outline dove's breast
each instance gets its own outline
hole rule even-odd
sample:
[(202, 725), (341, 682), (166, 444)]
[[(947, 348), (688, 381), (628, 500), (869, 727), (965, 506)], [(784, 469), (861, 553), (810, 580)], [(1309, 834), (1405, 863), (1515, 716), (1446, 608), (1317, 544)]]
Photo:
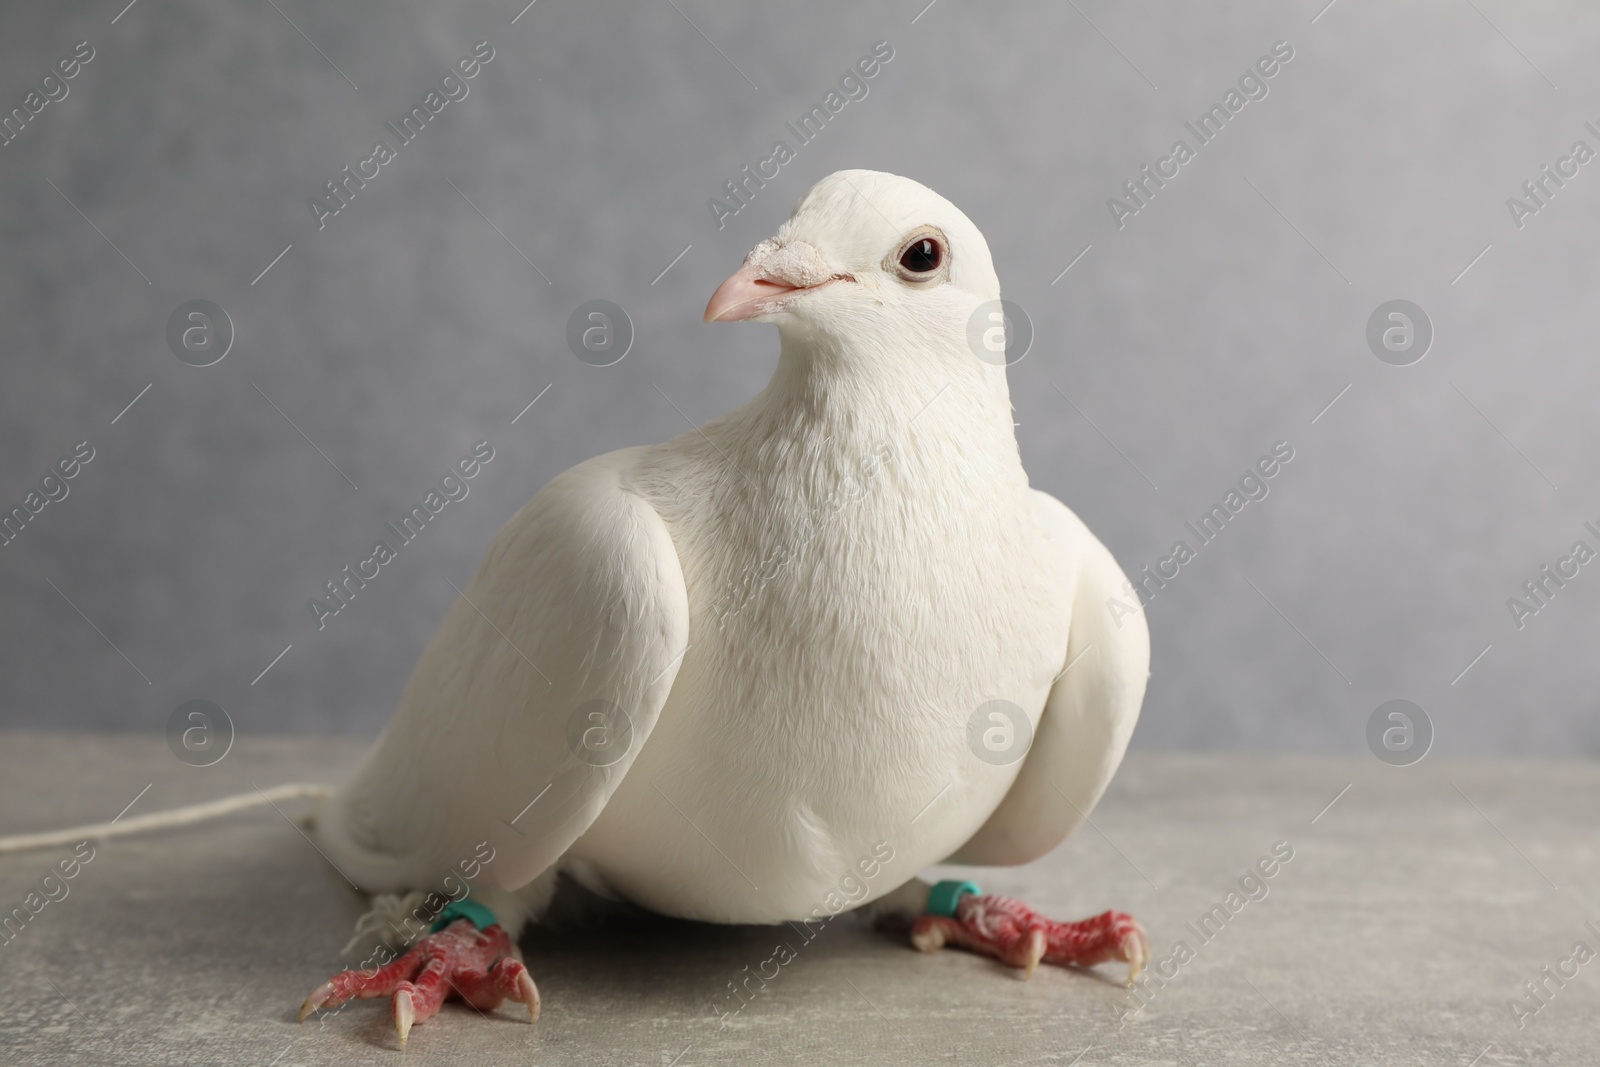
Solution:
[(590, 861), (622, 895), (662, 913), (724, 922), (771, 922), (831, 914), (884, 894), (959, 848), (996, 808), (1014, 779), (1052, 682), (1063, 666), (1072, 591), (1070, 565), (1040, 525), (1015, 453), (988, 464), (923, 446), (913, 454), (868, 442), (861, 447), (749, 460), (702, 449), (701, 462), (667, 463), (639, 486), (668, 522), (689, 590), (690, 638), (667, 705), (624, 782), (572, 854)]

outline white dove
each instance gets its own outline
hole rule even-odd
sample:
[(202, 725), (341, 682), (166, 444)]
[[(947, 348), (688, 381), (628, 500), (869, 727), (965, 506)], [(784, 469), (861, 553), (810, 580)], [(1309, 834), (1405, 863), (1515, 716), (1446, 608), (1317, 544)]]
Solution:
[(1134, 976), (1149, 953), (1140, 925), (1120, 911), (1063, 924), (964, 882), (929, 886), (914, 877), (931, 864), (1018, 865), (1044, 855), (1083, 821), (1117, 770), (1137, 718), (1148, 674), (1148, 633), (1140, 615), (1114, 625), (1104, 603), (1126, 583), (1111, 554), (1064, 504), (1029, 486), (1015, 439), (1003, 357), (969, 341), (969, 323), (998, 324), (999, 285), (983, 235), (959, 209), (915, 180), (855, 169), (825, 177), (709, 300), (705, 320), (776, 323), (782, 350), (771, 383), (747, 405), (665, 443), (604, 454), (562, 473), (507, 522), (416, 666), (393, 720), (350, 783), (317, 810), (314, 838), (335, 867), (367, 891), (399, 894), (415, 947), (382, 968), (338, 974), (308, 997), (300, 1015), (356, 997), (389, 996), (400, 1042), (453, 991), (484, 1009), (517, 999), (537, 1018), (539, 996), (514, 944), (522, 925), (544, 913), (562, 873), (594, 891), (668, 916), (723, 923), (818, 922), (864, 904), (911, 922), (912, 943), (928, 952), (950, 941), (1021, 967), (1125, 961)]

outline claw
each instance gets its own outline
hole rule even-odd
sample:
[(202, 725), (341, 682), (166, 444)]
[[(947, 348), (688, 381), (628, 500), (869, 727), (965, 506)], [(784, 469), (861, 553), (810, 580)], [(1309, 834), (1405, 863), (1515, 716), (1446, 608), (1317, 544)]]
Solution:
[(328, 981), (315, 989), (305, 1000), (298, 1011), (297, 1022), (302, 1023), (306, 1017), (318, 1009), (332, 997), (334, 992), (334, 986), (332, 981)]
[(1048, 946), (1045, 931), (1035, 928), (1029, 932), (1026, 946), (1022, 954), (1022, 976), (1024, 980), (1031, 978), (1038, 964), (1045, 954)]
[(352, 999), (387, 998), (398, 1042), (403, 1050), (414, 1025), (435, 1017), (446, 998), (455, 995), (486, 1014), (511, 998), (527, 1006), (531, 1023), (540, 1015), (540, 998), (536, 987), (504, 929), (496, 923), (480, 930), (463, 918), (424, 937), (403, 956), (374, 971), (343, 971), (312, 992), (299, 1011), (301, 1021), (317, 1009), (340, 1005)]
[(1142, 930), (1137, 930), (1124, 939), (1121, 946), (1129, 967), (1127, 986), (1132, 989), (1148, 957), (1148, 946)]
[(408, 990), (398, 990), (394, 995), (392, 1005), (392, 1012), (398, 1040), (402, 1050), (405, 1048), (408, 1036), (414, 1022), (414, 1012), (411, 994)]
[(537, 1022), (541, 1011), (541, 1000), (535, 984), (527, 971), (523, 970), (517, 981), (517, 994), (515, 999), (527, 1006), (530, 1024)]
[(1128, 963), (1128, 984), (1132, 986), (1150, 958), (1149, 943), (1142, 927), (1130, 915), (1112, 910), (1077, 922), (1063, 923), (1040, 916), (1021, 902), (1006, 897), (971, 894), (961, 897), (954, 916), (924, 914), (913, 922), (909, 936), (914, 947), (928, 953), (950, 944), (989, 955), (1020, 971), (1022, 979), (1030, 978), (1040, 962), (1071, 966), (1089, 967), (1114, 960)]
[(944, 930), (935, 922), (927, 922), (919, 921), (911, 928), (910, 939), (913, 947), (924, 953), (931, 953), (939, 950), (946, 944), (947, 940)]

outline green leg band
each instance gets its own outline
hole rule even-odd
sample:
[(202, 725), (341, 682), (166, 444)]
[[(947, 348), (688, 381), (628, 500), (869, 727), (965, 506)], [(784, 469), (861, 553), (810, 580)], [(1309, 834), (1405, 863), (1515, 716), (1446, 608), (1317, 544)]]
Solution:
[(981, 891), (975, 883), (968, 881), (940, 881), (930, 888), (925, 909), (927, 914), (946, 917), (953, 917), (960, 897), (967, 894), (980, 895)]
[(472, 922), (475, 927), (480, 930), (497, 923), (496, 916), (485, 906), (469, 898), (447, 904), (432, 925), (429, 932), (436, 932), (443, 929), (456, 920), (464, 918)]

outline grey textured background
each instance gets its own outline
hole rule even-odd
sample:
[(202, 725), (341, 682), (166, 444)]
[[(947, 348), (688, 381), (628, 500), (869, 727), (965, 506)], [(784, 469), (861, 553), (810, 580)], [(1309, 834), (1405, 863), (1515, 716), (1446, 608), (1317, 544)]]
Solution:
[[(827, 3), (581, 5), (558, 0), (460, 3), (142, 2), (66, 6), (18, 0), (0, 16), (0, 104), (9, 109), (80, 39), (98, 55), (0, 156), (0, 504), (9, 509), (77, 441), (91, 441), (97, 458), (0, 556), (0, 725), (159, 731), (177, 703), (200, 696), (226, 706), (242, 733), (371, 732), (385, 721), (420, 649), (499, 524), (557, 472), (598, 452), (664, 438), (743, 402), (763, 385), (776, 357), (775, 330), (699, 323), (706, 296), (816, 179), (840, 167), (882, 168), (922, 180), (960, 204), (988, 236), (1007, 296), (1029, 311), (1038, 336), (1011, 376), (1022, 448), (1034, 481), (1076, 508), (1132, 572), (1153, 561), (1277, 439), (1292, 443), (1295, 460), (1150, 606), (1155, 670), (1136, 746), (1359, 751), (1371, 709), (1395, 696), (1427, 708), (1446, 753), (1600, 754), (1594, 642), (1600, 567), (1588, 567), (1519, 633), (1504, 602), (1598, 520), (1595, 328), (1597, 161), (1518, 231), (1504, 201), (1600, 119), (1600, 9), (1555, 2), (1116, 4)], [(470, 490), (321, 633), (305, 603), (482, 438), (498, 452)], [(1120, 232), (1104, 203), (1281, 38), (1297, 53), (1258, 100)], [(721, 232), (704, 203), (882, 38), (895, 59)], [(483, 38), (497, 51), (482, 75), (319, 233), (306, 203)], [(163, 340), (168, 313), (194, 297), (223, 304), (238, 329), (231, 354), (204, 370), (177, 361)], [(625, 361), (592, 369), (565, 350), (567, 314), (593, 297), (624, 305), (639, 335)], [(1363, 341), (1368, 313), (1396, 296), (1419, 302), (1438, 333), (1428, 357), (1408, 368), (1380, 364)]]
[[(1084, 915), (1113, 903), (1140, 916), (1159, 962), (1182, 940), (1197, 954), (1167, 983), (1124, 989), (1121, 967), (1043, 968), (1021, 983), (995, 961), (950, 948), (924, 957), (853, 916), (836, 919), (809, 945), (782, 928), (695, 924), (658, 919), (529, 931), (522, 941), (545, 1005), (534, 1027), (510, 1004), (484, 1018), (458, 1003), (415, 1029), (402, 1058), (383, 1001), (361, 1001), (297, 1027), (293, 1008), (331, 970), (364, 902), (280, 814), (265, 808), (167, 834), (96, 842), (93, 862), (0, 953), (0, 1051), (7, 1064), (142, 1065), (557, 1067), (968, 1067), (1591, 1067), (1600, 994), (1593, 960), (1560, 988), (1550, 979), (1579, 938), (1593, 947), (1600, 865), (1591, 815), (1600, 805), (1600, 780), (1590, 763), (1432, 758), (1399, 774), (1364, 753), (1352, 756), (1133, 753), (1094, 812), (1095, 825), (1026, 867), (941, 870), (1028, 901), (1049, 915)], [(339, 781), (364, 747), (360, 739), (258, 738), (215, 767), (185, 774), (158, 738), (17, 737), (0, 788), (0, 832), (105, 819), (153, 781), (133, 812), (159, 810), (298, 776)], [(1293, 847), (1294, 859), (1210, 942), (1189, 931), (1278, 840)], [(729, 981), (757, 971), (782, 938), (798, 956), (722, 1029)], [(57, 855), (0, 855), (0, 900), (14, 907)], [(1545, 1004), (1531, 1020), (1527, 981), (1544, 981)]]

